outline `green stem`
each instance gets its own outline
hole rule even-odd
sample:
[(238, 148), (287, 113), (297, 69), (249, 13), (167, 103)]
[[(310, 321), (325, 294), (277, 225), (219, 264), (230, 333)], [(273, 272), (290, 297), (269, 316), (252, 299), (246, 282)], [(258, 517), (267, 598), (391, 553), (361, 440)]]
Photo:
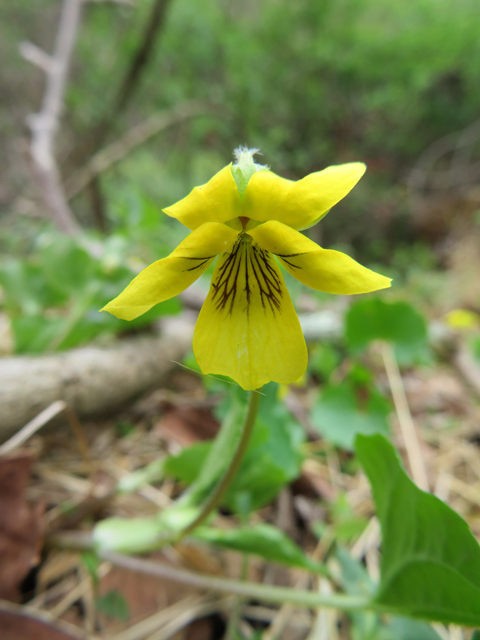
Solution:
[(177, 541), (190, 533), (207, 519), (210, 515), (220, 504), (231, 483), (234, 479), (239, 469), (248, 445), (253, 430), (260, 401), (260, 393), (251, 390), (248, 407), (239, 441), (233, 457), (224, 475), (208, 499), (195, 519), (184, 529), (180, 533), (176, 539)]
[(284, 603), (290, 603), (310, 608), (326, 607), (349, 611), (367, 609), (374, 610), (378, 608), (375, 603), (365, 597), (336, 594), (325, 595), (317, 592), (259, 584), (215, 577), (210, 575), (200, 574), (168, 565), (119, 554), (114, 552), (105, 551), (98, 554), (104, 559), (111, 562), (115, 565), (135, 571), (157, 576), (199, 588), (220, 592), (233, 594), (244, 598), (279, 604)]
[[(138, 572), (149, 574), (195, 587), (239, 596), (244, 598), (279, 604), (289, 603), (310, 608), (326, 607), (344, 610), (359, 610), (388, 611), (365, 597), (336, 594), (325, 595), (312, 591), (273, 586), (216, 577), (186, 570), (174, 566), (133, 557), (110, 551), (99, 551), (98, 556), (117, 566)], [(46, 541), (49, 548), (64, 549), (83, 551), (94, 548), (93, 541), (91, 535), (77, 532), (66, 532), (49, 536)]]

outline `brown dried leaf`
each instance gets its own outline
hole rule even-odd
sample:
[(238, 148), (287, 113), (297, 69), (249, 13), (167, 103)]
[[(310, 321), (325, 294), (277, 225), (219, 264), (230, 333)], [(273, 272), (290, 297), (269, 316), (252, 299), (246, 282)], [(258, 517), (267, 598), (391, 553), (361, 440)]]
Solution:
[(31, 618), (26, 615), (19, 613), (0, 611), (0, 622), (1, 636), (2, 640), (78, 640), (82, 635), (71, 635), (46, 622)]
[(6, 600), (17, 601), (19, 597), (19, 589), (21, 583), (32, 567), (38, 564), (44, 528), (43, 518), (44, 510), (44, 504), (39, 504), (32, 508), (25, 498), (25, 493), (29, 480), (32, 463), (32, 458), (29, 454), (24, 453), (11, 456), (0, 458), (0, 597)]
[(218, 422), (212, 416), (210, 409), (183, 407), (176, 407), (163, 416), (156, 428), (160, 430), (163, 436), (173, 441), (182, 446), (188, 446), (200, 440), (205, 440), (215, 438), (219, 428)]
[[(99, 620), (103, 632), (116, 633), (142, 620), (147, 618), (181, 600), (193, 590), (186, 587), (158, 577), (135, 572), (119, 567), (114, 567), (100, 582), (99, 596), (104, 595), (110, 591), (116, 591), (120, 593), (128, 604), (129, 612), (129, 619), (127, 623), (109, 617), (99, 612)], [(163, 561), (166, 560), (159, 554)], [(157, 556), (153, 555), (152, 560)]]

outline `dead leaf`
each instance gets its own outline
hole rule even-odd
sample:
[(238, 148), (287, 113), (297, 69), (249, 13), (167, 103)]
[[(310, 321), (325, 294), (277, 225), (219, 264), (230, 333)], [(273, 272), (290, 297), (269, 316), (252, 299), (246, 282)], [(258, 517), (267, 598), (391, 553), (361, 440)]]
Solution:
[(73, 635), (65, 632), (56, 626), (46, 621), (40, 620), (30, 617), (28, 613), (8, 611), (0, 611), (0, 622), (1, 636), (2, 640), (78, 640), (86, 635), (80, 632)]
[(438, 367), (434, 370), (423, 369), (410, 372), (402, 377), (410, 408), (413, 414), (419, 414), (425, 412), (448, 412), (455, 415), (463, 414), (468, 403), (468, 396), (458, 377), (449, 370)]
[(25, 494), (29, 480), (32, 463), (31, 455), (24, 453), (0, 458), (0, 598), (12, 601), (17, 601), (20, 594), (19, 590), (21, 583), (32, 567), (38, 564), (44, 527), (43, 523), (44, 505), (39, 504), (32, 508), (26, 499)]
[(183, 407), (176, 407), (164, 415), (156, 427), (166, 438), (173, 441), (182, 446), (189, 446), (200, 440), (206, 440), (214, 438), (218, 432), (219, 426), (218, 422), (212, 416), (210, 409)]
[[(147, 618), (181, 600), (193, 590), (186, 587), (158, 577), (135, 572), (121, 567), (115, 567), (100, 581), (99, 596), (102, 596), (111, 591), (119, 592), (127, 602), (129, 613), (129, 622), (123, 622), (99, 612), (99, 620), (103, 633), (117, 633), (134, 624)], [(158, 554), (164, 562), (166, 558)], [(155, 553), (151, 558), (156, 558)]]

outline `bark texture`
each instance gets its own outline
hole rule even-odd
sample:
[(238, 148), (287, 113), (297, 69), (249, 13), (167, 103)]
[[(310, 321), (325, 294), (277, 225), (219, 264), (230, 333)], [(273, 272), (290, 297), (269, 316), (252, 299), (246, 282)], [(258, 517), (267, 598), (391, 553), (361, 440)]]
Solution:
[(179, 318), (165, 329), (161, 337), (141, 336), (120, 340), (108, 347), (89, 346), (72, 350), (68, 352), (34, 357), (11, 357), (0, 360), (0, 439), (4, 439), (23, 426), (54, 401), (63, 400), (81, 417), (90, 417), (114, 411), (148, 391), (165, 382), (175, 365), (172, 361), (181, 359), (191, 345), (194, 323)]

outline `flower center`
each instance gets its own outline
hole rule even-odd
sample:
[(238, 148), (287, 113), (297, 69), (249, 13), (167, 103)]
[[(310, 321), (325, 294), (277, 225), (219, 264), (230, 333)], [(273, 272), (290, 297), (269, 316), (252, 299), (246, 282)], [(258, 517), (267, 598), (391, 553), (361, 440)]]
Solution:
[(251, 218), (249, 218), (245, 216), (239, 216), (239, 219), (242, 225), (243, 229), (245, 229), (250, 219)]
[(251, 304), (257, 304), (263, 308), (263, 312), (275, 314), (280, 312), (283, 294), (281, 275), (277, 267), (273, 264), (272, 255), (257, 245), (248, 234), (241, 231), (231, 251), (223, 254), (218, 265), (212, 284), (213, 293), (212, 297), (216, 310), (221, 312), (225, 311), (231, 316), (235, 310), (249, 316)]

